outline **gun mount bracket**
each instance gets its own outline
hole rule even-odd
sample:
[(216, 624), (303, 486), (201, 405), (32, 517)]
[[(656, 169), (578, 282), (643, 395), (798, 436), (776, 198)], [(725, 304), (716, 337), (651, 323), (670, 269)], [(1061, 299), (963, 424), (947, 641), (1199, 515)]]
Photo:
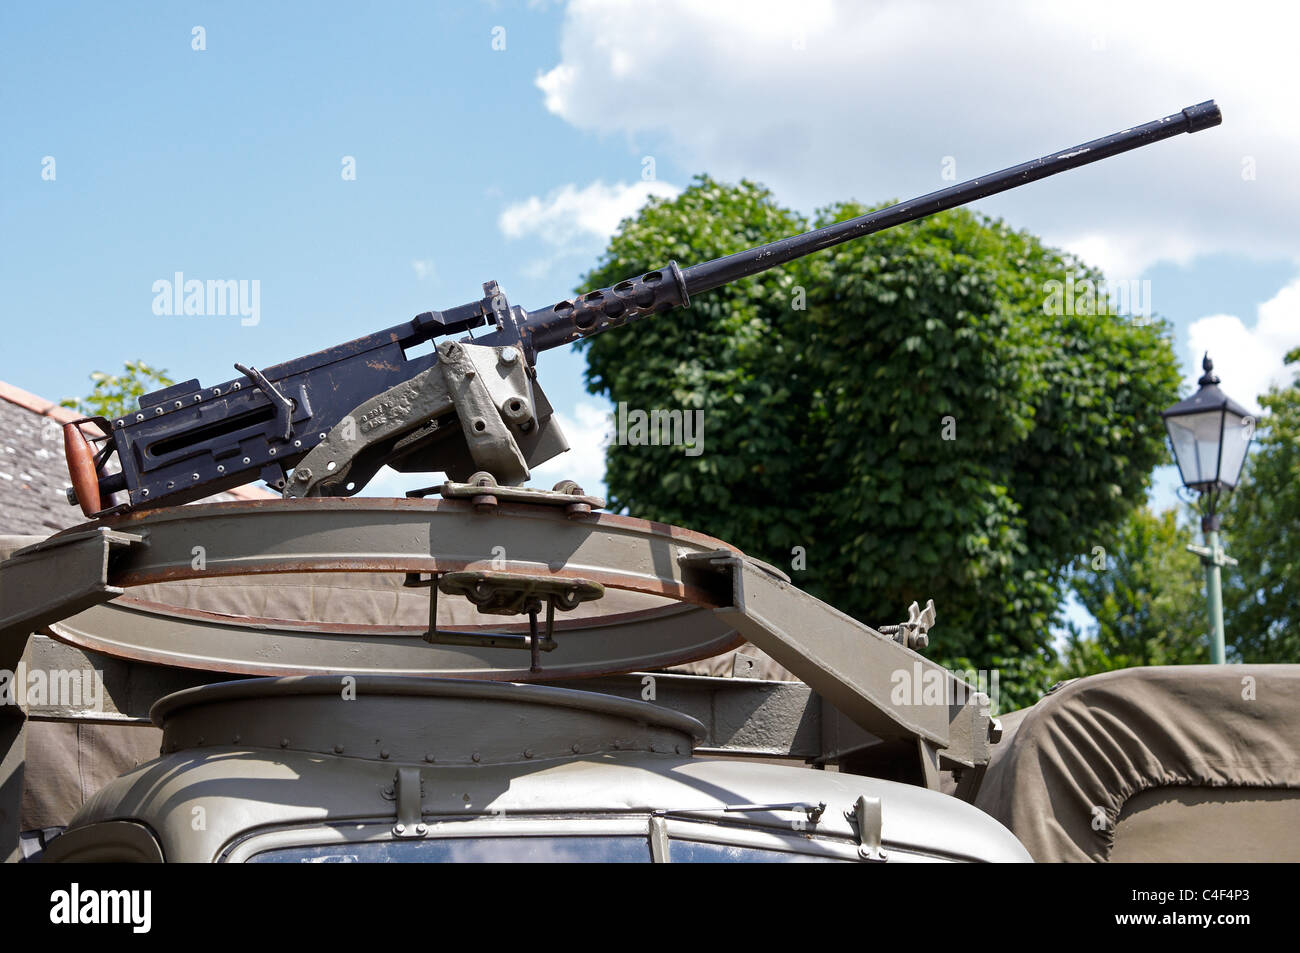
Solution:
[[(567, 449), (549, 404), (513, 346), (488, 347), (461, 342), (444, 342), (437, 347), (437, 364), (361, 403), (344, 416), (299, 463), (283, 491), (284, 497), (349, 496), (363, 488), (385, 463), (402, 472), (445, 471), (455, 480), (474, 470), (470, 484), (485, 476), (491, 483), (524, 483), (532, 467)], [(423, 496), (428, 490), (407, 495)]]
[[(556, 649), (554, 618), (555, 610), (570, 611), (582, 603), (603, 598), (604, 586), (591, 580), (494, 571), (460, 571), (432, 574), (427, 582), (416, 574), (408, 574), (404, 586), (430, 586), (429, 628), (423, 639), (432, 644), (456, 644), (528, 649), (531, 655), (530, 673), (540, 673), (540, 652)], [(528, 615), (530, 633), (526, 636), (503, 633), (471, 633), (442, 631), (437, 627), (439, 591), (448, 595), (462, 596), (475, 605), (480, 613), (495, 615)], [(546, 626), (544, 634), (538, 631), (538, 615), (544, 603), (546, 608)]]
[[(926, 659), (896, 639), (863, 624), (798, 591), (775, 569), (729, 550), (683, 553), (678, 559), (689, 583), (706, 591), (719, 606), (718, 615), (730, 622), (747, 640), (797, 676), (861, 728), (879, 738), (914, 743), (926, 786), (937, 787), (939, 769), (988, 764), (989, 700), (951, 672)], [(934, 685), (934, 693), (913, 692), (899, 704), (897, 688), (901, 681), (917, 686)], [(917, 625), (925, 614), (917, 611)]]
[(481, 613), (499, 615), (517, 615), (532, 611), (529, 607), (545, 600), (563, 611), (572, 610), (582, 603), (602, 598), (605, 590), (601, 584), (586, 579), (487, 571), (446, 572), (440, 576), (438, 588), (445, 594), (463, 596), (475, 605)]
[[(688, 530), (602, 512), (571, 521), (560, 508), (500, 502), (490, 535), (469, 500), (327, 498), (202, 504), (125, 514), (108, 520), (109, 543), (67, 532), (0, 565), (0, 607), (19, 638), (47, 623), (56, 637), (80, 647), (142, 662), (251, 675), (350, 673), (410, 674), (503, 681), (531, 681), (649, 670), (733, 651), (748, 641), (801, 679), (845, 717), (882, 741), (924, 745), (930, 767), (973, 768), (988, 762), (990, 735), (988, 700), (947, 670), (795, 588), (774, 572), (715, 539)], [(397, 581), (353, 584), (366, 593), (418, 573), (470, 605), (523, 610), (527, 620), (453, 621), (430, 627), (431, 594), (414, 613), (377, 622), (346, 622), (295, 610), (273, 617), (235, 616), (122, 594), (134, 586), (270, 574), (396, 574)], [(589, 602), (552, 623), (554, 609), (584, 600)], [(194, 540), (204, 540), (206, 563), (194, 564)], [(530, 650), (532, 666), (517, 662), (520, 647)], [(504, 551), (493, 548), (492, 539), (508, 540)], [(900, 677), (911, 689), (898, 699)], [(589, 603), (602, 590), (613, 597)]]
[(446, 482), (441, 485), (408, 492), (407, 498), (422, 497), (436, 492), (445, 499), (469, 499), (479, 512), (493, 512), (502, 501), (564, 507), (566, 517), (574, 518), (604, 508), (606, 504), (604, 498), (586, 494), (578, 484), (571, 480), (561, 480), (549, 491), (540, 488), (500, 486), (492, 475), (484, 471), (473, 474), (466, 483)]

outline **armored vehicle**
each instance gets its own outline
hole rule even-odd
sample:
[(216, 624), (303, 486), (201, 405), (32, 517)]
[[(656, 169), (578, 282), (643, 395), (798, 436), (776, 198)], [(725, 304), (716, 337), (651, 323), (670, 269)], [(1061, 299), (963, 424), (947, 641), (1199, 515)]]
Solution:
[[(39, 704), (4, 722), (4, 847), (58, 860), (254, 862), (516, 860), (670, 861), (829, 860), (1029, 860), (1025, 847), (1000, 823), (973, 806), (1001, 731), (985, 695), (922, 655), (936, 610), (913, 605), (905, 622), (873, 629), (802, 592), (780, 571), (700, 533), (612, 513), (570, 480), (548, 490), (524, 486), (532, 468), (567, 448), (534, 370), (539, 352), (680, 306), (716, 287), (827, 247), (1220, 121), (1217, 106), (1206, 103), (1131, 129), (838, 224), (702, 264), (665, 267), (533, 312), (511, 305), (494, 281), (480, 298), (266, 370), (236, 365), (242, 376), (212, 387), (190, 380), (140, 398), (139, 408), (116, 419), (86, 418), (63, 427), (73, 502), (90, 521), (45, 540), (23, 541), (0, 566), (0, 667), (13, 668), (25, 651), (33, 671), (88, 666), (104, 680), (106, 706)], [(135, 766), (123, 762), (71, 817), (22, 840), (23, 764), (42, 760), (41, 725), (105, 722), (124, 731), (159, 731), (160, 756)], [(404, 472), (444, 472), (447, 481), (391, 500), (355, 497), (383, 464)], [(767, 658), (799, 681), (673, 675), (668, 668), (735, 652), (736, 675)], [(182, 505), (255, 478), (281, 492), (282, 499)], [(900, 672), (928, 689), (900, 700), (893, 690)], [(438, 339), (435, 353), (407, 357), (415, 345)]]

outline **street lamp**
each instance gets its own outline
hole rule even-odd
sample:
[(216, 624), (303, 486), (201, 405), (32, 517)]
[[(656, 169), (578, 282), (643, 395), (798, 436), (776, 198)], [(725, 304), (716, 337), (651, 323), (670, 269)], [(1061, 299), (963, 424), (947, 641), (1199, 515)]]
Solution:
[(1198, 381), (1199, 388), (1196, 393), (1166, 410), (1162, 414), (1184, 486), (1200, 494), (1205, 546), (1188, 546), (1189, 550), (1200, 556), (1206, 571), (1207, 593), (1212, 631), (1211, 662), (1224, 663), (1224, 630), (1221, 588), (1221, 566), (1236, 565), (1236, 560), (1226, 556), (1219, 544), (1220, 519), (1217, 510), (1220, 495), (1236, 487), (1253, 434), (1254, 417), (1219, 389), (1220, 378), (1213, 374), (1213, 365), (1207, 353), (1203, 360), (1204, 375)]

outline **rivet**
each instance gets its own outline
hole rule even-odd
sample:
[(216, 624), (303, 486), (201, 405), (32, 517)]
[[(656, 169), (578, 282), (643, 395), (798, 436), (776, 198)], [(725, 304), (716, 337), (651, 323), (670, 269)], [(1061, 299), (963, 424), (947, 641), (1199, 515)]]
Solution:
[(342, 754), (344, 750), (344, 746), (341, 744), (334, 744), (333, 749), (334, 753), (338, 754)]
[(390, 756), (390, 752), (386, 749), (382, 749), (380, 752), (381, 759), (388, 759)]
[(237, 733), (233, 736), (232, 743), (235, 744), (240, 743), (241, 739), (241, 735)]
[(144, 498), (148, 496), (150, 492), (148, 488), (144, 488), (141, 490), (141, 494)]
[(405, 825), (400, 823), (395, 825), (394, 830), (396, 833), (401, 834), (405, 832)]
[(676, 754), (680, 754), (681, 752), (681, 746), (679, 745), (675, 745), (674, 750)]
[[(159, 406), (155, 408), (155, 415), (162, 415), (164, 412), (163, 407)], [(144, 419), (142, 415), (140, 415), (140, 419)]]
[(294, 442), (294, 446), (297, 447), (301, 447), (302, 443), (301, 444), (301, 440), (295, 440)]
[(224, 465), (218, 465), (217, 468), (218, 473), (224, 473), (225, 469)]
[(327, 434), (323, 432), (319, 434), (319, 439), (323, 440), (326, 439)]
[(269, 455), (273, 456), (277, 454), (277, 449), (275, 448), (270, 448), (268, 452), (269, 452)]
[(479, 751), (472, 754), (472, 761), (476, 763), (480, 762), (481, 758)]
[(424, 760), (429, 763), (434, 763), (435, 757), (433, 753), (429, 753), (425, 755)]
[(176, 409), (180, 409), (183, 405), (181, 401), (177, 400), (173, 402)]
[(245, 456), (243, 459), (243, 463), (246, 464), (252, 463), (250, 457)]
[(234, 382), (232, 386), (233, 390), (240, 390), (242, 386), (240, 382)]
[(287, 748), (289, 744), (289, 738), (282, 738), (279, 745), (283, 748)]
[(580, 749), (579, 744), (575, 743), (571, 745), (571, 749), (574, 754), (579, 753)]
[(533, 757), (533, 753), (531, 749), (524, 749), (523, 754), (526, 759), (529, 759)]
[(191, 474), (194, 481), (199, 481), (200, 477), (199, 473), (195, 472)]
[(422, 835), (426, 833), (428, 829), (427, 825), (425, 823), (421, 823), (416, 826), (417, 833)]
[(202, 399), (200, 394), (195, 394), (193, 397), (194, 402), (198, 402)]
[(141, 421), (145, 418), (144, 417), (143, 413), (137, 413), (136, 418), (137, 421)]

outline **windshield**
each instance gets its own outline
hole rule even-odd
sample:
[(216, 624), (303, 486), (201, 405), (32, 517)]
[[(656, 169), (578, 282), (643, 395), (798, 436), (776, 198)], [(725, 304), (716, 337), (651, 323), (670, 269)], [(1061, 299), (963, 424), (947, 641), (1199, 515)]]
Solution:
[(424, 863), (505, 862), (560, 863), (587, 862), (610, 863), (651, 862), (651, 855), (646, 837), (622, 836), (530, 836), (520, 837), (444, 838), (298, 846), (265, 851), (252, 857), (249, 862), (264, 863)]

